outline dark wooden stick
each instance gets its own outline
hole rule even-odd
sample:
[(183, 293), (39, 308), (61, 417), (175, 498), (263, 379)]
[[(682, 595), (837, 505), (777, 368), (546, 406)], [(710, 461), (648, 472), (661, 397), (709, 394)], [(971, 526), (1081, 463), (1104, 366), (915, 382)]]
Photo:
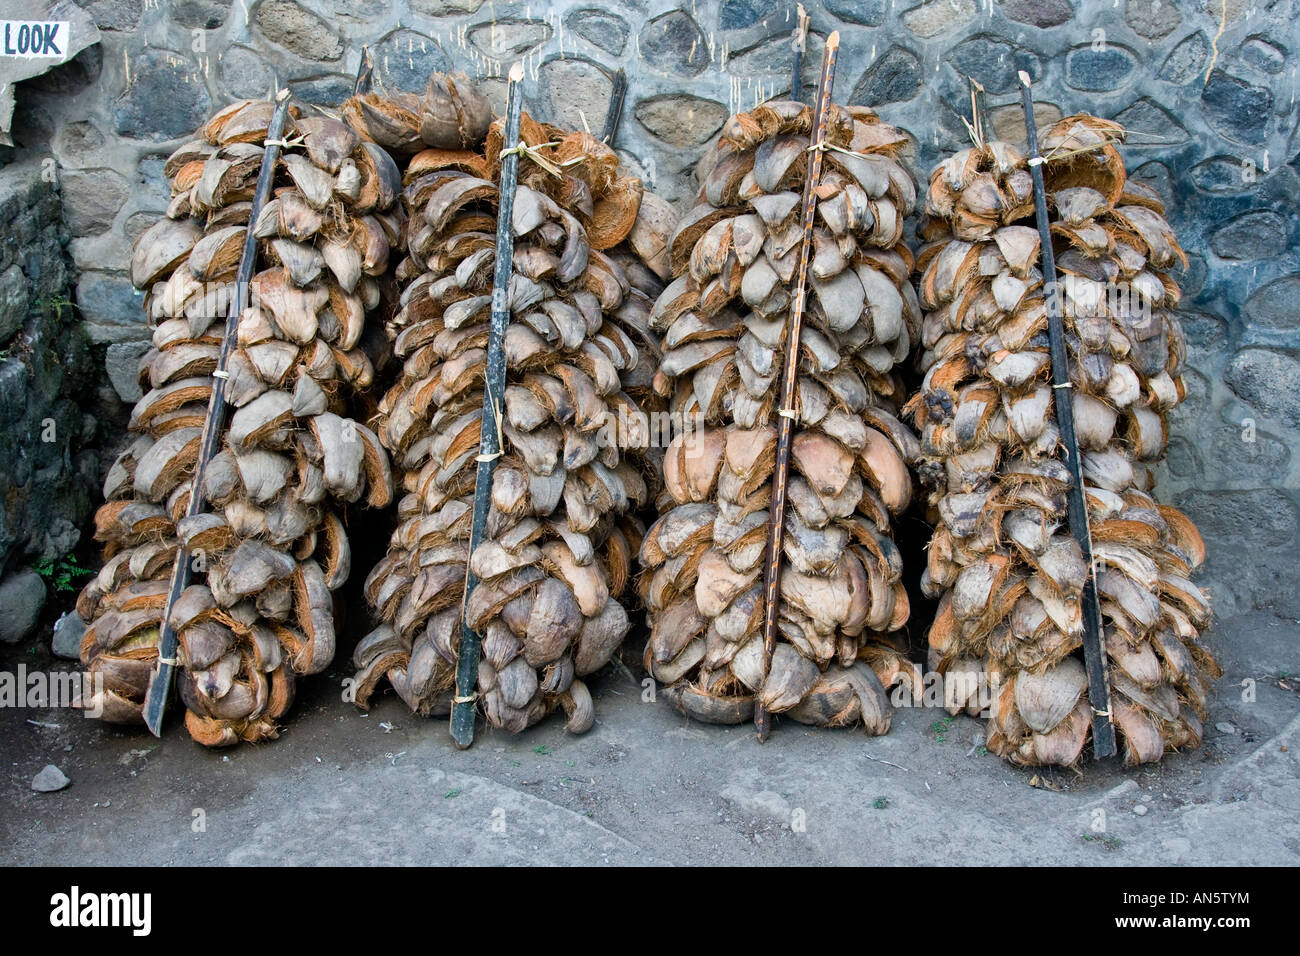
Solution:
[(810, 18), (801, 2), (797, 7), (797, 20), (792, 39), (793, 54), (791, 100), (802, 102), (803, 87), (802, 80), (802, 68), (807, 45), (807, 39), (810, 22)]
[(625, 70), (619, 69), (613, 78), (613, 89), (601, 136), (601, 142), (612, 146), (621, 121), (628, 84)]
[(968, 81), (971, 93), (972, 117), (972, 122), (978, 142), (977, 146), (983, 146), (988, 140), (989, 134), (992, 128), (989, 116), (985, 87), (973, 78), (968, 76)]
[[(775, 651), (785, 510), (791, 441), (798, 402), (797, 387), (801, 328), (806, 299), (807, 279), (817, 198), (824, 158), (824, 146), (840, 35), (837, 30), (831, 34), (825, 46), (815, 108), (807, 175), (802, 200), (803, 233), (797, 254), (795, 278), (778, 412), (778, 435), (769, 514), (764, 580), (763, 658), (765, 680)], [(755, 725), (760, 741), (766, 739), (770, 729), (770, 716), (759, 700), (755, 703)]]
[(353, 96), (361, 95), (369, 90), (371, 83), (373, 68), (373, 59), (368, 46), (363, 45), (361, 49), (361, 58), (354, 84)]
[(1031, 82), (1028, 73), (1020, 72), (1030, 168), (1034, 187), (1036, 216), (1042, 253), (1053, 375), (1053, 403), (1072, 481), (1068, 498), (1068, 517), (1071, 532), (1080, 545), (1088, 571), (1082, 594), (1083, 644), (1089, 683), (1089, 697), (1094, 713), (1092, 725), (1094, 755), (1100, 759), (1116, 754), (1116, 740), (1112, 714), (1107, 654), (1102, 639), (1090, 528), (1071, 398), (1073, 385), (1070, 380), (1058, 280), (1047, 208), (1042, 165), (1033, 110)]
[[(257, 239), (252, 228), (269, 196), (288, 114), (290, 92), (286, 88), (276, 95), (276, 107), (267, 131), (265, 151), (252, 203), (240, 265), (237, 273), (235, 294), (228, 309), (225, 328), (193, 477), (186, 515), (192, 517), (205, 511), (203, 487), (207, 464), (218, 450), (225, 427), (228, 408), (225, 398), (226, 367), (236, 340), (239, 318), (249, 301), (249, 286), (257, 259)], [(182, 542), (178, 550), (160, 629), (158, 661), (152, 673), (144, 705), (144, 721), (154, 736), (159, 736), (174, 677), (178, 636), (170, 622), (173, 605), (191, 581), (191, 552)]]
[[(501, 453), (501, 417), (503, 413), (506, 370), (504, 340), (510, 317), (509, 287), (512, 274), (513, 246), (512, 219), (519, 159), (518, 145), (520, 136), (522, 64), (516, 64), (510, 70), (507, 95), (507, 113), (498, 200), (494, 279), (477, 470), (472, 525), (468, 554), (472, 555), (484, 534), (490, 506), (491, 485), (497, 461)], [(450, 720), (450, 733), (456, 746), (464, 750), (473, 744), (477, 706), (476, 688), (481, 647), (480, 636), (465, 623), (463, 603), (461, 633), (456, 674), (456, 688)], [(464, 599), (466, 603), (479, 580), (467, 569)]]

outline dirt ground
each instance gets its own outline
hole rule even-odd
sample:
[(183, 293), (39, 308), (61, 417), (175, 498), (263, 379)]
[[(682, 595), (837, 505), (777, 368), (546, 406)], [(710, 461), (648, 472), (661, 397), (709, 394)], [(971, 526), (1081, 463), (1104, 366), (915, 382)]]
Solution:
[[(898, 713), (885, 738), (778, 723), (768, 743), (758, 744), (748, 729), (704, 726), (686, 720), (665, 702), (643, 703), (640, 685), (626, 668), (611, 665), (593, 683), (599, 722), (585, 737), (567, 736), (559, 716), (518, 737), (482, 730), (472, 751), (458, 753), (449, 742), (444, 721), (416, 719), (389, 691), (367, 716), (341, 699), (342, 664), (328, 676), (304, 682), (285, 732), (278, 742), (213, 753), (192, 743), (173, 715), (163, 739), (100, 724), (69, 710), (0, 708), (0, 863), (29, 865), (168, 864), (971, 864), (1300, 864), (1300, 607), (1300, 600), (1220, 621), (1211, 636), (1226, 673), (1216, 688), (1203, 749), (1132, 770), (1085, 760), (1078, 770), (1020, 771), (980, 749), (981, 721), (920, 707)], [(72, 667), (49, 656), (44, 639), (32, 645), (0, 648), (0, 670)], [(59, 793), (34, 793), (31, 778), (51, 762), (73, 781)]]

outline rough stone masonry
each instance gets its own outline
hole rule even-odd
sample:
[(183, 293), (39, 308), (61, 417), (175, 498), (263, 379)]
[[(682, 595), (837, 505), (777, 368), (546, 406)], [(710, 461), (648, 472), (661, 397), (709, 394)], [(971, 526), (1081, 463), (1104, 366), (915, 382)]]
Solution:
[[(838, 98), (871, 106), (916, 137), (910, 163), (922, 183), (938, 157), (966, 142), (967, 75), (987, 87), (997, 135), (1014, 140), (1024, 132), (1014, 85), (1018, 69), (1034, 77), (1042, 123), (1081, 109), (1120, 120), (1133, 134), (1125, 153), (1129, 168), (1160, 191), (1192, 262), (1182, 282), (1192, 369), (1159, 490), (1198, 521), (1211, 547), (1206, 575), (1220, 615), (1252, 606), (1293, 585), (1300, 469), (1292, 450), (1300, 430), (1300, 215), (1300, 169), (1294, 57), (1300, 49), (1295, 0), (804, 0), (813, 20), (804, 83), (813, 84), (822, 41), (835, 28), (843, 34)], [(135, 398), (134, 366), (147, 335), (137, 294), (125, 276), (131, 242), (163, 211), (167, 196), (161, 162), (214, 107), (238, 97), (259, 97), (286, 83), (301, 101), (337, 105), (349, 92), (365, 44), (373, 51), (379, 84), (419, 90), (430, 70), (459, 70), (482, 79), (501, 107), (505, 72), (516, 59), (526, 62), (528, 107), (544, 119), (596, 129), (606, 112), (615, 70), (626, 69), (630, 85), (618, 145), (660, 193), (682, 203), (692, 194), (691, 168), (729, 113), (789, 90), (794, 0), (556, 0), (182, 0), (164, 5), (135, 0), (78, 0), (100, 29), (100, 42), (54, 73), (19, 87), (14, 133), (19, 156), (56, 158), (80, 316), (92, 341), (106, 350), (107, 372), (124, 402)]]

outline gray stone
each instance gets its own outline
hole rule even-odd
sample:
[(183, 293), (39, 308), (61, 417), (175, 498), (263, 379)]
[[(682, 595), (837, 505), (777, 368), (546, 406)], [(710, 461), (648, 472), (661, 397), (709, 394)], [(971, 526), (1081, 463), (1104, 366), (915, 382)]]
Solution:
[(132, 247), (139, 236), (158, 221), (162, 216), (162, 212), (142, 211), (131, 214), (123, 225), (123, 233), (126, 240)]
[(556, 124), (579, 130), (586, 128), (598, 135), (608, 109), (613, 86), (610, 76), (594, 62), (577, 59), (553, 59), (543, 64), (540, 71), (542, 78), (542, 97), (547, 107), (547, 119)]
[(159, 141), (188, 135), (207, 118), (212, 105), (202, 72), (194, 62), (175, 53), (150, 49), (130, 58), (130, 80), (113, 109), (114, 129), (118, 134), (131, 138)]
[(874, 107), (887, 103), (908, 101), (915, 97), (922, 87), (923, 79), (921, 62), (914, 52), (903, 47), (895, 46), (889, 49), (865, 71), (855, 88), (849, 100), (850, 104)]
[(1275, 45), (1258, 37), (1253, 37), (1241, 45), (1240, 52), (1241, 60), (1248, 65), (1267, 73), (1274, 74), (1281, 72), (1285, 65), (1286, 60), (1285, 53)]
[(1300, 428), (1300, 361), (1291, 355), (1265, 348), (1244, 348), (1236, 353), (1225, 368), (1224, 380), (1236, 395), (1276, 422), (1291, 428)]
[(90, 2), (79, 0), (79, 4), (89, 12), (100, 30), (115, 31), (130, 31), (135, 29), (139, 23), (144, 5), (144, 0), (94, 0)]
[[(1280, 216), (1270, 211), (1254, 211), (1241, 214), (1213, 231), (1210, 236), (1211, 249), (1221, 258), (1231, 260), (1248, 260), (1269, 258), (1285, 251), (1287, 244), (1287, 233), (1286, 224)], [(1290, 286), (1291, 302), (1296, 303), (1295, 295), (1300, 289), (1300, 277)]]
[[(374, 49), (375, 73), (388, 88), (419, 93), (423, 93), (431, 72), (445, 72), (451, 68), (451, 62), (440, 44), (430, 37), (410, 30), (399, 30)], [(352, 92), (349, 86), (348, 95)]]
[(111, 384), (121, 399), (127, 403), (133, 403), (139, 400), (143, 393), (138, 381), (140, 359), (149, 350), (150, 342), (146, 340), (141, 341), (117, 342), (109, 345), (106, 354), (106, 370)]
[[(1023, 110), (1019, 104), (1014, 104), (991, 109), (991, 118), (997, 138), (1015, 144), (1024, 144), (1026, 140), (1026, 129)], [(1044, 130), (1063, 117), (1060, 108), (1054, 104), (1035, 100), (1034, 105), (1034, 118), (1037, 129)]]
[(1091, 45), (1074, 48), (1069, 54), (1066, 61), (1066, 81), (1072, 87), (1086, 91), (1111, 91), (1123, 86), (1136, 65), (1136, 58), (1132, 51), (1116, 44), (1109, 43), (1096, 50)]
[(566, 21), (569, 30), (608, 53), (617, 56), (621, 55), (626, 45), (629, 34), (629, 27), (627, 21), (617, 14), (597, 9), (578, 9), (570, 13)]
[[(739, 77), (755, 78), (765, 74), (776, 74), (781, 84), (775, 87), (775, 92), (780, 93), (789, 89), (788, 82), (793, 66), (793, 52), (788, 35), (780, 35), (766, 39), (747, 49), (733, 53), (727, 60), (727, 71)], [(814, 33), (810, 33), (801, 71), (804, 84), (816, 83), (825, 38)]]
[(223, 84), (233, 97), (256, 98), (265, 96), (276, 87), (276, 72), (265, 56), (245, 47), (235, 46), (219, 53), (220, 73)]
[(920, 37), (927, 38), (936, 36), (955, 27), (963, 25), (974, 18), (978, 9), (974, 0), (929, 0), (903, 14), (903, 25)]
[(331, 61), (339, 59), (343, 53), (343, 48), (338, 37), (324, 20), (292, 0), (266, 0), (257, 9), (255, 19), (258, 27), (269, 40), (306, 59)]
[(1073, 9), (1068, 0), (1006, 0), (1000, 4), (1004, 14), (1010, 19), (1042, 28), (1048, 28), (1062, 24), (1070, 20), (1073, 15)]
[(30, 298), (28, 282), (19, 265), (14, 263), (0, 275), (0, 347), (5, 346), (16, 332), (21, 328), (26, 318), (30, 304)]
[(823, 4), (826, 10), (842, 20), (852, 23), (871, 26), (880, 25), (885, 15), (887, 7), (886, 0), (824, 0)]
[(47, 591), (44, 580), (34, 571), (28, 567), (8, 575), (0, 583), (0, 642), (14, 644), (27, 638), (35, 628), (45, 603)]
[(1128, 144), (1128, 149), (1145, 148), (1163, 149), (1188, 140), (1188, 134), (1185, 128), (1167, 111), (1148, 98), (1140, 98), (1113, 118), (1133, 134)]
[(1232, 735), (1237, 734), (1237, 728), (1231, 722), (1223, 721), (1215, 723), (1215, 729), (1221, 733)]
[(355, 82), (354, 78), (341, 74), (330, 74), (291, 82), (287, 85), (293, 92), (295, 99), (309, 104), (331, 108), (344, 101), (351, 95)]
[(433, 17), (440, 17), (453, 15), (475, 13), (482, 5), (484, 0), (408, 0), (413, 12)]
[(553, 31), (549, 23), (537, 20), (504, 20), (478, 24), (469, 30), (469, 41), (485, 55), (492, 59), (503, 61), (512, 61), (535, 49), (550, 39)]
[(1292, 274), (1273, 280), (1253, 292), (1243, 305), (1243, 313), (1248, 323), (1254, 326), (1270, 329), (1291, 330), (1300, 325), (1300, 275)]
[(143, 311), (143, 293), (135, 290), (126, 275), (86, 272), (81, 275), (77, 283), (75, 297), (79, 312), (86, 321), (91, 340), (95, 342), (111, 342), (145, 338), (149, 334)]
[(66, 125), (59, 130), (53, 144), (62, 166), (86, 167), (95, 165), (106, 142), (104, 135), (91, 123), (83, 121)]
[(1248, 429), (1238, 425), (1224, 425), (1215, 430), (1210, 447), (1210, 462), (1219, 473), (1232, 475), (1236, 479), (1247, 479), (1257, 481), (1267, 481), (1283, 476), (1290, 462), (1291, 456), (1288, 446), (1275, 438), (1262, 432), (1258, 428)]
[(87, 628), (85, 623), (75, 611), (69, 611), (60, 616), (53, 627), (52, 652), (58, 657), (75, 660), (79, 659), (82, 639)]
[(779, 0), (722, 0), (719, 7), (718, 28), (722, 30), (737, 30), (749, 28), (778, 12), (780, 8)]
[(1248, 145), (1263, 145), (1268, 130), (1269, 118), (1272, 107), (1272, 94), (1268, 89), (1250, 84), (1219, 69), (1213, 69), (1202, 91), (1201, 98), (1205, 119), (1214, 130), (1226, 138)]
[(1161, 68), (1159, 78), (1178, 85), (1185, 85), (1201, 73), (1209, 53), (1210, 45), (1204, 33), (1197, 32), (1182, 40), (1166, 58)]
[(677, 76), (697, 76), (707, 68), (709, 61), (709, 51), (703, 34), (693, 19), (686, 12), (675, 10), (651, 20), (642, 30), (639, 39), (640, 55), (654, 68)]
[(60, 178), (61, 191), (65, 221), (71, 234), (80, 236), (101, 232), (110, 227), (117, 213), (125, 204), (130, 194), (130, 188), (124, 177), (110, 169), (64, 171)]
[(188, 29), (215, 30), (223, 25), (231, 6), (231, 0), (176, 0), (170, 6), (170, 15), (177, 24)]
[(971, 77), (982, 84), (990, 94), (1000, 94), (1018, 87), (1017, 72), (1023, 70), (1029, 72), (1032, 78), (1037, 79), (1041, 74), (1041, 64), (1037, 56), (1024, 48), (999, 37), (988, 34), (979, 34), (963, 41), (954, 48), (948, 57), (948, 61), (964, 81), (966, 77)]
[(687, 94), (668, 94), (639, 102), (634, 111), (637, 120), (651, 134), (672, 146), (691, 147), (704, 144), (720, 129), (728, 116), (728, 110), (723, 104)]
[(1125, 20), (1136, 33), (1150, 40), (1158, 40), (1170, 34), (1181, 23), (1181, 17), (1176, 8), (1173, 0), (1126, 0)]
[(1213, 349), (1220, 348), (1226, 337), (1227, 327), (1225, 321), (1219, 316), (1197, 311), (1183, 310), (1179, 315), (1185, 338), (1192, 348)]
[(1198, 188), (1211, 193), (1234, 193), (1253, 187), (1256, 182), (1248, 181), (1247, 176), (1259, 176), (1253, 161), (1248, 164), (1241, 158), (1224, 155), (1219, 155), (1203, 160), (1190, 171), (1190, 178)]
[(31, 783), (31, 789), (37, 792), (55, 792), (66, 788), (72, 781), (57, 767), (51, 764), (45, 766), (33, 779)]

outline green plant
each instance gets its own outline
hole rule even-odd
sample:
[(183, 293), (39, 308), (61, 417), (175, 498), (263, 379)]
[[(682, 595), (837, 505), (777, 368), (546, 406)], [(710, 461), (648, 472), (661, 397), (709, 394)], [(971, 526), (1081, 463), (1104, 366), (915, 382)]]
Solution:
[(947, 716), (939, 720), (934, 721), (931, 726), (931, 730), (934, 734), (937, 741), (943, 743), (946, 739), (946, 733), (950, 728), (954, 719), (952, 716)]
[(56, 591), (70, 591), (75, 590), (75, 580), (79, 577), (95, 574), (95, 571), (80, 565), (75, 556), (68, 556), (58, 559), (47, 559), (33, 564), (32, 569), (54, 587)]
[(878, 796), (873, 800), (872, 805), (873, 809), (880, 810), (886, 809), (889, 805), (889, 799), (885, 796)]
[(55, 295), (39, 299), (34, 303), (48, 314), (53, 311), (57, 321), (62, 322), (64, 317), (64, 310), (76, 310), (78, 306), (63, 294)]

